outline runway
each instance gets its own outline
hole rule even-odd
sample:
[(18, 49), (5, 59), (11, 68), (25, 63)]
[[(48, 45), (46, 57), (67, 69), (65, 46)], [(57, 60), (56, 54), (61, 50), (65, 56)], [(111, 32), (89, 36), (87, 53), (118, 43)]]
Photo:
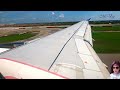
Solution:
[(120, 61), (120, 54), (98, 54), (99, 58), (101, 59), (103, 63), (105, 63), (108, 67), (109, 72), (110, 72), (110, 68), (113, 61), (116, 60)]

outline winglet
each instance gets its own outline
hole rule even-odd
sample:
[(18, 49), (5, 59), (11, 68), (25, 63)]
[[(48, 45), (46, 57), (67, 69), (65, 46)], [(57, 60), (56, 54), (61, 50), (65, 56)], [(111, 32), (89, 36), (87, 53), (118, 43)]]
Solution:
[(88, 19), (86, 20), (89, 21), (90, 21), (91, 18), (90, 18)]

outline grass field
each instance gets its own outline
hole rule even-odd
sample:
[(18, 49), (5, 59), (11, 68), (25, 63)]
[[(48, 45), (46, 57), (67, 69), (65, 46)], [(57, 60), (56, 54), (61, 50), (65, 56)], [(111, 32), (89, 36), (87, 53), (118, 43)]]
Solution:
[(95, 40), (93, 44), (95, 46), (93, 47), (97, 53), (120, 53), (120, 32), (93, 32), (92, 35), (94, 36), (92, 36)]
[(117, 26), (105, 27), (96, 26), (92, 27), (93, 32), (94, 31), (120, 31), (120, 26), (115, 25)]
[[(96, 26), (91, 28), (94, 32), (93, 31), (92, 36), (95, 40), (93, 43), (94, 47), (93, 47), (97, 54), (98, 53), (120, 53), (120, 32), (114, 32), (116, 31), (120, 31), (120, 26), (118, 25), (109, 27), (107, 26), (108, 27), (104, 27)], [(105, 31), (114, 31), (112, 32), (103, 32)], [(98, 31), (104, 31), (102, 32), (96, 32)]]
[[(96, 26), (91, 28), (94, 32), (93, 31), (92, 36), (95, 40), (93, 43), (94, 47), (93, 48), (95, 49), (96, 53), (120, 53), (120, 46), (119, 48), (120, 44), (120, 32), (96, 32), (99, 31), (120, 31), (120, 26), (104, 27)], [(22, 40), (27, 39), (37, 34), (34, 34), (31, 32), (27, 33), (21, 34), (14, 34), (6, 36), (0, 37), (0, 41), (1, 45), (2, 43), (6, 43)], [(48, 33), (52, 32), (52, 30), (49, 32), (49, 29), (48, 31), (44, 30), (43, 30), (42, 34)]]
[(35, 34), (28, 32), (30, 33), (19, 34), (15, 34), (6, 36), (0, 37), (0, 43), (5, 43), (12, 42), (20, 40), (23, 40), (31, 37), (35, 35)]

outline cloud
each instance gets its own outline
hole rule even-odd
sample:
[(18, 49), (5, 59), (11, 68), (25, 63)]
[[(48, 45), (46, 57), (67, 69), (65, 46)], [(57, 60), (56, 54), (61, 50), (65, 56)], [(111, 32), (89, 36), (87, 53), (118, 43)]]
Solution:
[(53, 13), (52, 11), (52, 15), (55, 15), (54, 11)]
[(64, 14), (63, 13), (59, 15), (60, 18), (64, 18)]

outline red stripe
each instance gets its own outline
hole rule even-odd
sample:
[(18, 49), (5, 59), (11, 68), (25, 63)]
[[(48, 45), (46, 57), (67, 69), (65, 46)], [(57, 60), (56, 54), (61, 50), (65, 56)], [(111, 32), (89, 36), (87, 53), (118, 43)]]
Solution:
[(11, 76), (5, 76), (5, 79), (18, 79), (18, 78)]
[(29, 66), (34, 68), (39, 69), (44, 71), (55, 75), (61, 77), (65, 79), (70, 79), (66, 77), (53, 72), (46, 70), (42, 68), (41, 68), (28, 64), (18, 61), (6, 58), (0, 58), (1, 59), (7, 60), (19, 63)]

